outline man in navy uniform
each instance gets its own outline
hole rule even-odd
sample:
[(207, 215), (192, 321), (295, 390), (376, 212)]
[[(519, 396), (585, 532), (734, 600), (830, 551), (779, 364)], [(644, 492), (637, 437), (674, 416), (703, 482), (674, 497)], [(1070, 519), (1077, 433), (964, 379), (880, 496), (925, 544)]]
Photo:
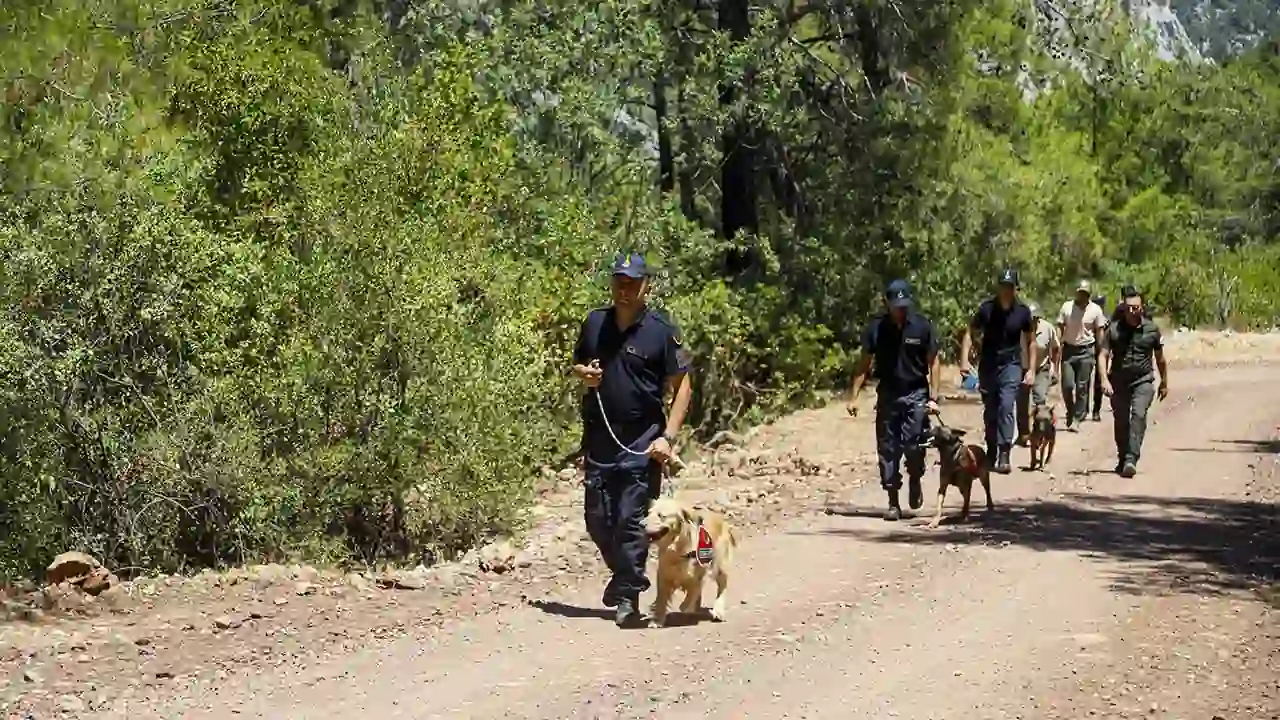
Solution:
[(1019, 384), (1032, 387), (1038, 362), (1035, 338), (1035, 326), (1030, 309), (1018, 299), (1019, 278), (1016, 270), (1007, 267), (998, 275), (996, 295), (983, 301), (965, 329), (960, 348), (960, 370), (963, 375), (970, 374), (969, 355), (973, 333), (980, 334), (979, 384), (984, 407), (986, 451), (989, 458), (995, 457), (993, 471), (1007, 475), (1010, 471), (1010, 456), (1016, 430), (1015, 408)]
[[(611, 306), (591, 311), (584, 322), (573, 354), (573, 371), (589, 389), (582, 408), (585, 479), (585, 524), (612, 575), (603, 595), (603, 605), (616, 608), (616, 622), (620, 627), (639, 620), (638, 596), (651, 586), (645, 574), (649, 545), (644, 528), (644, 517), (660, 490), (662, 465), (673, 455), (673, 446), (689, 407), (691, 395), (688, 355), (681, 346), (679, 330), (668, 317), (646, 306), (650, 278), (643, 256), (628, 253), (617, 258), (613, 267)], [(669, 415), (663, 405), (668, 391), (673, 397)]]
[(929, 320), (913, 310), (913, 296), (906, 281), (895, 280), (888, 286), (885, 296), (887, 311), (871, 320), (864, 334), (860, 361), (855, 374), (851, 396), (847, 408), (850, 415), (857, 416), (857, 400), (873, 368), (877, 382), (876, 433), (881, 483), (888, 495), (888, 508), (884, 515), (885, 520), (896, 521), (902, 516), (899, 497), (902, 481), (900, 464), (905, 454), (909, 488), (909, 506), (917, 510), (923, 503), (921, 480), (925, 470), (925, 450), (922, 443), (928, 430), (927, 415), (937, 409), (939, 366), (937, 337)]

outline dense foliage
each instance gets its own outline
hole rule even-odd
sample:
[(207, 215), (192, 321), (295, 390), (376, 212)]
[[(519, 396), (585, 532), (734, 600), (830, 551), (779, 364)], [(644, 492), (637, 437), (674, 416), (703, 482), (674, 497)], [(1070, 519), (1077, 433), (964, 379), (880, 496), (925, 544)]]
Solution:
[(856, 331), (891, 275), (910, 278), (936, 322), (955, 329), (1001, 263), (1020, 266), (1029, 292), (1049, 301), (1076, 276), (1139, 280), (1178, 322), (1274, 324), (1280, 300), (1280, 67), (1274, 42), (1212, 68), (1156, 63), (1113, 17), (1089, 38), (1084, 70), (1039, 50), (1034, 5), (1010, 2), (783, 4), (661, 2), (401, 1), (57, 0), (0, 6), (0, 290), (6, 311), (0, 324), (0, 576), (32, 572), (68, 546), (93, 551), (119, 567), (176, 569), (290, 555), (371, 561), (454, 552), (518, 522), (536, 466), (572, 448), (578, 395), (563, 366), (583, 311), (604, 299), (602, 265), (618, 249), (642, 250), (663, 267), (654, 300), (671, 308), (697, 358), (695, 423), (701, 432), (805, 403), (844, 379)]

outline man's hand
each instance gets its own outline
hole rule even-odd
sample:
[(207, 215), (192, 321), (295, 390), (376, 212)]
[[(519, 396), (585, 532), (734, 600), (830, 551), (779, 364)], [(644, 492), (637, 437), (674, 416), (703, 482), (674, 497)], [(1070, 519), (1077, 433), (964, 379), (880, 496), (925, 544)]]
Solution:
[(962, 359), (959, 364), (959, 372), (962, 377), (966, 377), (972, 374), (972, 369), (970, 363), (967, 359)]
[(938, 404), (936, 400), (931, 399), (927, 401), (925, 406), (927, 414), (934, 415), (938, 414), (939, 410)]
[(600, 385), (603, 372), (599, 365), (599, 360), (593, 360), (587, 365), (576, 367), (577, 373), (587, 387), (592, 388), (596, 388)]
[(1101, 385), (1103, 394), (1108, 397), (1112, 397), (1114, 394), (1114, 389), (1110, 381), (1104, 377)]
[(1159, 400), (1163, 401), (1167, 398), (1168, 394), (1168, 386), (1167, 382), (1162, 379), (1161, 383), (1158, 387), (1157, 396)]
[(1032, 369), (1028, 369), (1024, 374), (1022, 380), (1022, 386), (1030, 387), (1034, 385), (1035, 375), (1035, 371)]
[(652, 458), (662, 463), (667, 462), (674, 454), (671, 445), (666, 438), (660, 437), (651, 443), (646, 452)]

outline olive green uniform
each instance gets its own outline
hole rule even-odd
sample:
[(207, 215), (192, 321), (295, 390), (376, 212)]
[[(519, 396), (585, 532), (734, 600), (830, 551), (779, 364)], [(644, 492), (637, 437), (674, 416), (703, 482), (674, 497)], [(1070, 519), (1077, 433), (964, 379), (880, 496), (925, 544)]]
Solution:
[(1162, 332), (1151, 319), (1144, 317), (1137, 326), (1132, 326), (1122, 319), (1115, 320), (1108, 326), (1105, 337), (1111, 352), (1111, 360), (1109, 378), (1113, 391), (1111, 402), (1114, 418), (1114, 436), (1119, 464), (1137, 464), (1145, 434), (1148, 412), (1156, 394), (1154, 364), (1154, 352), (1163, 348)]

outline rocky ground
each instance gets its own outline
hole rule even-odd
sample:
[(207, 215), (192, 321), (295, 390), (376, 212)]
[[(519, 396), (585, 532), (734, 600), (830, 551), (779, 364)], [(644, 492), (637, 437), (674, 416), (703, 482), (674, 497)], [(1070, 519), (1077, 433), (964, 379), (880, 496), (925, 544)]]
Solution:
[[(87, 564), (51, 588), (27, 588), (5, 605), (13, 620), (0, 626), (0, 705), (13, 717), (340, 717), (370, 710), (394, 717), (733, 717), (1076, 718), (1081, 717), (1280, 718), (1280, 647), (1276, 630), (1277, 500), (1275, 367), (1257, 361), (1280, 357), (1278, 337), (1170, 333), (1174, 394), (1157, 410), (1140, 476), (1126, 482), (1098, 470), (1110, 466), (1109, 427), (1086, 425), (1083, 433), (1062, 435), (1051, 473), (1022, 472), (996, 480), (997, 513), (928, 533), (914, 519), (893, 526), (879, 521), (871, 421), (848, 418), (840, 405), (797, 414), (743, 437), (725, 436), (676, 480), (677, 494), (726, 511), (748, 536), (733, 591), (739, 601), (729, 622), (628, 634), (599, 619), (600, 566), (582, 530), (579, 479), (574, 469), (546, 473), (532, 531), (523, 543), (497, 543), (452, 564), (376, 575), (330, 573), (307, 567), (264, 566), (191, 578), (148, 578), (124, 584)], [(949, 424), (977, 427), (977, 407), (959, 394), (943, 411)]]

